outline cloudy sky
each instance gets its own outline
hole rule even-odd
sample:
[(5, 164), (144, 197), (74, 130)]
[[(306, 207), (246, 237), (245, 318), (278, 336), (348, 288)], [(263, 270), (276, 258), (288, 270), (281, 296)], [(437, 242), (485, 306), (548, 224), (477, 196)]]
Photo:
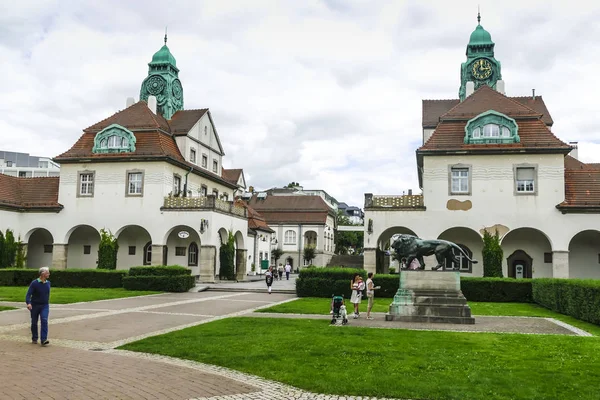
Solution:
[(168, 44), (177, 61), (184, 90), (185, 108), (210, 108), (226, 153), (224, 167), (244, 169), (248, 184), (262, 189), (298, 181), (307, 189), (324, 189), (340, 201), (363, 207), (364, 193), (399, 194), (410, 188), (418, 192), (414, 151), (421, 143), (421, 99), (457, 98), (460, 65), (465, 59), (466, 44), (476, 24), (477, 5), (481, 5), (482, 25), (492, 34), (508, 95), (530, 95), (533, 87), (543, 97), (555, 122), (553, 130), (563, 141), (578, 141), (581, 160), (600, 162), (600, 124), (595, 120), (599, 110), (596, 97), (600, 91), (600, 6), (584, 6), (564, 1), (407, 1), (293, 0), (129, 1), (29, 1), (0, 3), (0, 82), (0, 150), (25, 152), (41, 156), (55, 156), (69, 149), (84, 128), (124, 108), (127, 97), (139, 98), (140, 85), (147, 74), (147, 63), (163, 43), (164, 28), (168, 26)]

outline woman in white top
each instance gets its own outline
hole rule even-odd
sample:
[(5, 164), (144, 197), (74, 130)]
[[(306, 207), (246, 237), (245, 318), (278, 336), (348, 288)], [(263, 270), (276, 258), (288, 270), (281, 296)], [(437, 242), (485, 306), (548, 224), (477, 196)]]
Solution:
[(351, 290), (352, 288), (351, 302), (354, 306), (354, 319), (357, 319), (359, 316), (359, 304), (361, 303), (362, 291), (364, 290), (365, 286), (361, 276), (359, 274), (355, 274), (353, 281), (351, 281)]

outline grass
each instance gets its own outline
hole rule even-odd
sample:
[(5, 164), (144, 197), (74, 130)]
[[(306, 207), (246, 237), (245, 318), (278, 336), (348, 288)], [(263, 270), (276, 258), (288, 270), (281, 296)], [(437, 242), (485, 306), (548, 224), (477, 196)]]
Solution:
[[(155, 291), (129, 291), (122, 288), (112, 288), (108, 289), (94, 288), (51, 288), (50, 304), (64, 304), (111, 299), (132, 297), (160, 293)], [(9, 287), (5, 286), (0, 288), (0, 301), (4, 301), (25, 302), (25, 296), (29, 287)]]
[(327, 321), (297, 319), (229, 318), (127, 344), (121, 349), (160, 354), (222, 366), (283, 382), (312, 392), (353, 396), (372, 396), (422, 399), (493, 400), (518, 399), (597, 399), (600, 374), (600, 339), (573, 336), (470, 333), (331, 327)]
[[(490, 316), (523, 316), (553, 318), (571, 325), (590, 333), (596, 336), (600, 336), (600, 326), (579, 320), (575, 318), (549, 310), (536, 304), (528, 303), (499, 303), (477, 302), (468, 302), (473, 315)], [(294, 301), (285, 303), (268, 308), (259, 310), (256, 312), (279, 313), (306, 314), (329, 314), (330, 299), (322, 298), (301, 298)], [(385, 298), (375, 298), (372, 312), (388, 312), (391, 299)], [(366, 314), (367, 302), (362, 302), (359, 308), (360, 312)], [(352, 313), (352, 303), (346, 302), (348, 308), (348, 312)]]
[(0, 306), (0, 312), (2, 311), (13, 310), (17, 308), (11, 307)]

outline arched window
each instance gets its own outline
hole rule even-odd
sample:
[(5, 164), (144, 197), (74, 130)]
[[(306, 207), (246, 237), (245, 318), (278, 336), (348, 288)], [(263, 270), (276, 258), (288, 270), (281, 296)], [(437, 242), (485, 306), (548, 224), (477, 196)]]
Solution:
[(193, 242), (189, 244), (188, 253), (188, 266), (198, 266), (198, 248), (197, 243)]
[(284, 239), (284, 244), (296, 244), (296, 232), (292, 230), (288, 230), (285, 232)]
[(143, 252), (143, 265), (151, 265), (152, 257), (152, 242), (148, 242), (144, 247)]
[[(464, 256), (462, 252), (459, 252), (455, 250), (454, 253), (456, 257), (459, 261), (460, 269), (461, 272), (470, 273), (472, 272), (472, 263)], [(467, 246), (456, 243), (468, 256), (468, 258), (472, 259), (472, 252)], [(450, 270), (454, 267), (450, 261), (446, 259), (444, 269)]]
[(518, 132), (518, 126), (515, 120), (503, 114), (492, 110), (480, 114), (468, 121), (465, 127), (465, 137), (464, 144), (515, 143), (519, 143), (520, 139)]

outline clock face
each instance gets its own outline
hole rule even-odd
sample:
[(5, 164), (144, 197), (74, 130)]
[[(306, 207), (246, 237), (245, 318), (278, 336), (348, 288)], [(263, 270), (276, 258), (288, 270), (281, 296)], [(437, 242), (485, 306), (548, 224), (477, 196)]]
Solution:
[(487, 79), (491, 76), (492, 72), (492, 65), (490, 61), (484, 58), (481, 58), (474, 61), (472, 65), (472, 74), (476, 79), (481, 80)]

